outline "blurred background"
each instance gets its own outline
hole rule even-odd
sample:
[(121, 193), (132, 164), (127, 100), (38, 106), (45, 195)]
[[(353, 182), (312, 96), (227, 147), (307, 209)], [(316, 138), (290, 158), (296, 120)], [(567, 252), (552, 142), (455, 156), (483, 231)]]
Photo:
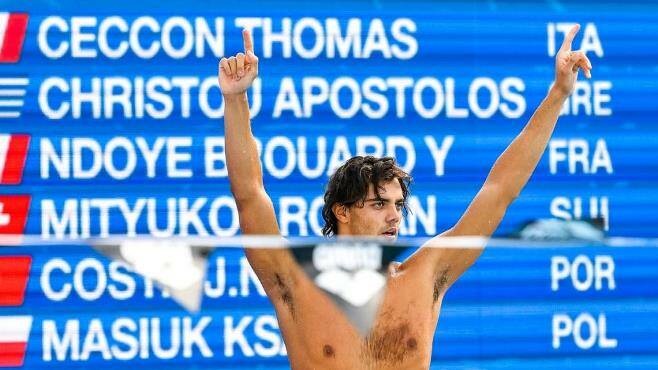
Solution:
[[(260, 57), (260, 75), (249, 92), (253, 131), (260, 144), (265, 184), (275, 207), (282, 233), (292, 236), (320, 236), (323, 187), (332, 171), (353, 154), (392, 155), (413, 176), (411, 212), (403, 222), (400, 235), (420, 238), (436, 235), (453, 225), (476, 193), (498, 155), (520, 131), (548, 91), (553, 78), (555, 54), (572, 23), (582, 24), (572, 48), (586, 51), (593, 65), (591, 80), (581, 75), (572, 96), (566, 103), (551, 142), (527, 187), (509, 210), (496, 236), (515, 236), (524, 225), (536, 219), (593, 220), (607, 236), (635, 238), (637, 246), (658, 235), (658, 127), (655, 123), (658, 74), (658, 3), (654, 1), (336, 1), (315, 3), (298, 1), (5, 1), (0, 11), (0, 234), (32, 236), (57, 242), (114, 236), (146, 235), (160, 238), (194, 236), (226, 237), (239, 235), (238, 213), (229, 190), (224, 151), (223, 105), (216, 77), (219, 58), (242, 51), (241, 28), (252, 30), (256, 55)], [(273, 311), (238, 248), (216, 250), (209, 258), (201, 312), (191, 314), (128, 266), (87, 248), (53, 245), (38, 247), (0, 247), (0, 315), (0, 367), (121, 369), (130, 363), (145, 368), (289, 368)], [(534, 249), (490, 249), (447, 295), (434, 344), (433, 369), (562, 368), (658, 368), (658, 296), (655, 248), (552, 248)]]

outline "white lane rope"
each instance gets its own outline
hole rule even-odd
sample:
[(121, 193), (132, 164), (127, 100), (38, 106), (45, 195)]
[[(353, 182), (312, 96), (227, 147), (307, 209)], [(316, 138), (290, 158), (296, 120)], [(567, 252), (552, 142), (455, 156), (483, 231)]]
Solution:
[(490, 238), (478, 236), (426, 237), (400, 237), (394, 240), (383, 237), (346, 237), (326, 238), (317, 236), (299, 237), (286, 237), (267, 235), (240, 235), (227, 237), (207, 236), (188, 236), (184, 237), (176, 236), (161, 238), (145, 235), (128, 236), (124, 235), (112, 235), (100, 238), (44, 238), (38, 235), (0, 235), (0, 246), (26, 247), (33, 246), (116, 246), (120, 245), (128, 240), (135, 241), (151, 242), (156, 241), (181, 244), (196, 248), (243, 248), (247, 246), (251, 248), (266, 248), (270, 249), (285, 248), (300, 248), (321, 244), (357, 244), (372, 243), (387, 246), (395, 246), (403, 248), (426, 246), (424, 247), (465, 249), (490, 248), (564, 248), (587, 247), (613, 247), (618, 248), (631, 247), (658, 248), (658, 238), (618, 237), (609, 237), (599, 241), (567, 240), (531, 240), (508, 238)]

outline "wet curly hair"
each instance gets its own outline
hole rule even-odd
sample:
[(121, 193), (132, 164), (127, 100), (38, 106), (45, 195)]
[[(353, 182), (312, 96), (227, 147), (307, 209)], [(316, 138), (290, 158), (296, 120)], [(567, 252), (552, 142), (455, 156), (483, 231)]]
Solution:
[(375, 193), (378, 197), (383, 184), (397, 179), (401, 187), (404, 200), (403, 211), (405, 215), (408, 211), (407, 204), (407, 198), (409, 194), (409, 187), (412, 180), (411, 176), (398, 166), (394, 158), (390, 157), (379, 158), (372, 156), (355, 156), (338, 168), (330, 178), (324, 196), (324, 206), (322, 212), (322, 216), (325, 222), (322, 232), (324, 236), (329, 237), (338, 234), (338, 221), (332, 209), (335, 204), (341, 204), (348, 207), (355, 205), (362, 207), (366, 199), (370, 184), (374, 185)]

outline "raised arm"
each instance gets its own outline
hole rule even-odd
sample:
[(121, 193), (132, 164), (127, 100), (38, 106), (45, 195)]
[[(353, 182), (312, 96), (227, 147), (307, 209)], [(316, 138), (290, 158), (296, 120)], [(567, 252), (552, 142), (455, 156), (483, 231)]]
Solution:
[[(488, 237), (495, 231), (509, 206), (518, 196), (536, 167), (545, 149), (552, 134), (562, 106), (573, 90), (579, 69), (583, 70), (586, 76), (590, 78), (591, 63), (582, 51), (571, 51), (571, 44), (579, 28), (577, 24), (568, 33), (556, 57), (555, 68), (555, 81), (547, 96), (534, 113), (522, 131), (498, 158), (489, 173), (484, 184), (457, 223), (450, 229), (439, 236), (475, 236)], [(472, 264), (482, 252), (482, 248), (454, 249), (424, 248), (411, 258), (416, 260), (427, 259), (441, 271), (450, 271), (447, 282), (452, 282)], [(436, 238), (427, 243), (441, 244)]]
[[(271, 200), (265, 191), (262, 178), (262, 171), (256, 143), (251, 131), (249, 107), (246, 92), (258, 74), (258, 59), (254, 53), (252, 40), (248, 30), (243, 30), (244, 52), (229, 58), (221, 58), (219, 68), (219, 81), (225, 104), (224, 120), (227, 167), (231, 189), (237, 205), (242, 233), (246, 235), (279, 235), (279, 229)], [(276, 273), (292, 261), (290, 254), (287, 250), (275, 249), (257, 249), (246, 247), (245, 253), (249, 262), (266, 289), (274, 283)]]
[(258, 74), (258, 58), (254, 55), (251, 37), (246, 29), (243, 33), (245, 53), (239, 53), (232, 57), (221, 59), (219, 69), (219, 81), (225, 104), (224, 118), (226, 147), (227, 167), (232, 192), (238, 205), (253, 200), (263, 189), (262, 172), (256, 143), (251, 131), (249, 107), (246, 92)]

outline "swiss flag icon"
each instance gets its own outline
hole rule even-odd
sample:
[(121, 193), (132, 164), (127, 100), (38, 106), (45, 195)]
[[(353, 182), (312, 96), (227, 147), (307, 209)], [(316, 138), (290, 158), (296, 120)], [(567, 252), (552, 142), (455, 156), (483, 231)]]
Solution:
[(0, 245), (12, 245), (22, 242), (20, 237), (24, 232), (31, 198), (30, 195), (0, 195)]
[(29, 274), (32, 260), (31, 256), (15, 256), (0, 256), (0, 306), (19, 306), (23, 305)]
[(15, 63), (19, 61), (21, 54), (26, 32), (28, 20), (28, 14), (24, 13), (10, 13), (4, 12), (0, 14), (0, 63)]
[(0, 184), (14, 185), (21, 183), (25, 165), (30, 139), (30, 135), (20, 134), (0, 134)]

